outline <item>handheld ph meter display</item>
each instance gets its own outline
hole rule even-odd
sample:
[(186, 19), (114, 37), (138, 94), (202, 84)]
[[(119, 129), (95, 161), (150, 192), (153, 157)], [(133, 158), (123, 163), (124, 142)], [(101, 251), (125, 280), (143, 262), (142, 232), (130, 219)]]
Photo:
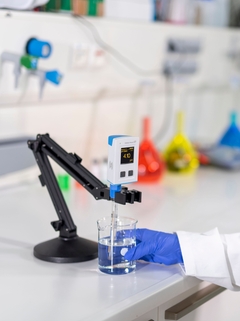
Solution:
[(130, 136), (114, 135), (116, 136), (109, 136), (108, 141), (108, 164), (107, 179), (110, 184), (110, 194), (113, 199), (114, 197), (114, 191), (118, 191), (121, 190), (121, 184), (126, 184), (136, 182), (138, 178), (138, 166), (139, 144), (139, 138)]

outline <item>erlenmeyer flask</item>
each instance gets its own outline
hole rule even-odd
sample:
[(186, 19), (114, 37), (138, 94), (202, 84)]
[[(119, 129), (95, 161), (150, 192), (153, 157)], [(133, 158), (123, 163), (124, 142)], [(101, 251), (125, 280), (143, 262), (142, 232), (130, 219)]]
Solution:
[(191, 143), (188, 139), (183, 132), (183, 116), (184, 118), (183, 112), (178, 112), (177, 117), (177, 132), (173, 139), (172, 139), (167, 147), (164, 152), (164, 158), (167, 164), (167, 168), (171, 171), (183, 173), (190, 172), (196, 169), (199, 165), (198, 156)]
[(232, 112), (230, 116), (230, 125), (223, 135), (219, 142), (219, 145), (222, 145), (232, 147), (240, 148), (240, 131), (238, 127), (237, 126), (237, 114), (236, 112)]
[(143, 183), (147, 183), (156, 182), (160, 179), (163, 174), (165, 167), (165, 165), (151, 138), (150, 134), (150, 130), (151, 122), (149, 117), (145, 117), (143, 120), (143, 138), (140, 144), (139, 149), (139, 157), (138, 178), (138, 182)]

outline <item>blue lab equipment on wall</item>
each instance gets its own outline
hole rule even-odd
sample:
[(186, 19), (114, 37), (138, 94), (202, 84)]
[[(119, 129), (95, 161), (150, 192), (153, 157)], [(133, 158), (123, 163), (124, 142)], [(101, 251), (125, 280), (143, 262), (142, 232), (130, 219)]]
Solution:
[(9, 52), (8, 51), (2, 52), (0, 56), (0, 61), (2, 65), (5, 62), (12, 62), (14, 65), (15, 87), (18, 88), (18, 82), (21, 72), (22, 67), (26, 68), (28, 75), (38, 76), (39, 80), (39, 87), (40, 85), (39, 97), (41, 98), (43, 93), (43, 89), (46, 81), (51, 81), (49, 82), (56, 84), (54, 85), (59, 85), (62, 79), (63, 75), (56, 70), (52, 70), (48, 71), (46, 70), (38, 69), (38, 60), (41, 58), (47, 58), (51, 55), (52, 47), (50, 43), (46, 41), (41, 41), (35, 38), (30, 38), (27, 42), (25, 48), (25, 52), (23, 55)]
[(32, 38), (30, 39), (29, 39), (26, 45), (26, 51), (28, 54), (36, 57), (47, 58), (49, 57), (52, 51), (52, 48), (49, 42), (37, 40), (36, 38)]
[(62, 78), (62, 74), (61, 74), (56, 70), (52, 70), (54, 71), (47, 71), (46, 74), (46, 79), (51, 82), (57, 85), (59, 84)]

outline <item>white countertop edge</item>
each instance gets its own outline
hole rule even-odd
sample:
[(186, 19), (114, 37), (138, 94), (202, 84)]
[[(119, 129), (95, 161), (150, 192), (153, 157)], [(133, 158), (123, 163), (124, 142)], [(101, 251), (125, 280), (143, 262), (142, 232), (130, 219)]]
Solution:
[(99, 311), (95, 314), (90, 317), (85, 319), (85, 321), (90, 321), (94, 320), (103, 321), (121, 321), (119, 320), (131, 321), (146, 313), (146, 305), (149, 311), (174, 298), (179, 295), (181, 295), (185, 292), (200, 284), (202, 281), (194, 277), (184, 277), (178, 274), (174, 274), (169, 278), (159, 283), (152, 286), (141, 292), (110, 307), (106, 309), (106, 308), (101, 312)]

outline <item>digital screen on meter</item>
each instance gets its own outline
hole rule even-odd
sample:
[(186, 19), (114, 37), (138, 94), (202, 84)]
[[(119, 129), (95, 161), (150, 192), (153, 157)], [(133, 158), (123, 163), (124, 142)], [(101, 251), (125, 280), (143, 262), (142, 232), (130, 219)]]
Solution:
[(134, 162), (134, 147), (129, 147), (125, 148), (121, 148), (121, 164), (129, 164)]

